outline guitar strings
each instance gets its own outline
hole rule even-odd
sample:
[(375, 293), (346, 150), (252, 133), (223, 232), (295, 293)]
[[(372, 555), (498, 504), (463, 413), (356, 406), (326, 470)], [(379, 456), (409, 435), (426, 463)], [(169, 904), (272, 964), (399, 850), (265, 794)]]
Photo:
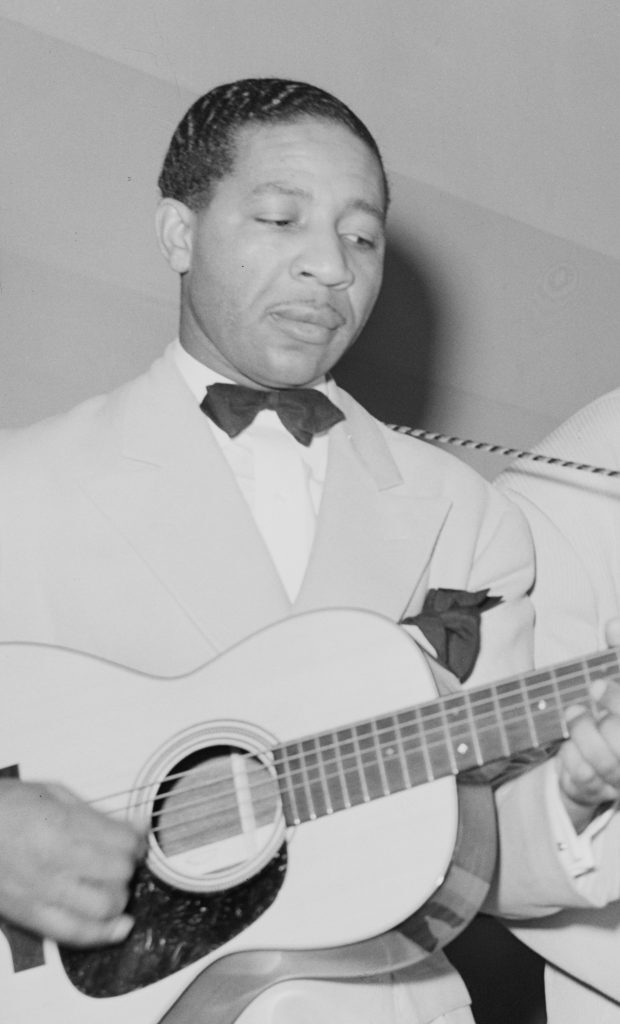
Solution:
[[(202, 839), (201, 845), (209, 845), (204, 838), (205, 832), (214, 822), (220, 826), (220, 832), (211, 842), (216, 843), (222, 838), (230, 837), (242, 834), (242, 829), (234, 828), (227, 831), (222, 829), (222, 818), (226, 812), (238, 814), (238, 804), (228, 801), (231, 791), (221, 794), (225, 805), (218, 807), (210, 806), (204, 811), (182, 821), (174, 823), (167, 822), (154, 826), (149, 830), (153, 836), (164, 835), (172, 843), (175, 834), (183, 839), (191, 850), (192, 839)], [(275, 779), (269, 779), (263, 787), (271, 790), (268, 797), (255, 791), (253, 795), (253, 808), (256, 815), (260, 815), (262, 809), (271, 811), (272, 821), (276, 821), (276, 812), (280, 807), (279, 791)], [(350, 778), (346, 777), (343, 783), (342, 773), (325, 773), (324, 781), (327, 786), (336, 781), (341, 785), (342, 807), (332, 807), (332, 813), (366, 802), (363, 797), (358, 800), (350, 797), (353, 790)], [(403, 785), (386, 789), (384, 793), (376, 794), (387, 796), (400, 790), (409, 790), (424, 782), (433, 781), (432, 777), (409, 783), (403, 771)], [(306, 797), (308, 804), (314, 809), (303, 815), (303, 820), (320, 817), (331, 812), (320, 810), (316, 812), (316, 799), (310, 790)], [(164, 811), (163, 815), (155, 813), (154, 818), (161, 819), (166, 815), (182, 813), (176, 806), (172, 811)], [(331, 802), (331, 797), (327, 797), (323, 791), (321, 802), (327, 807)], [(447, 777), (454, 773), (449, 771), (443, 771), (440, 777)], [(261, 820), (257, 827), (266, 824), (265, 820)], [(317, 780), (316, 785), (321, 785), (321, 780)], [(203, 800), (197, 805), (203, 807)]]
[[(219, 808), (214, 812), (212, 808), (208, 808), (202, 813), (194, 817), (189, 824), (195, 828), (189, 831), (187, 823), (164, 826), (155, 826), (151, 832), (156, 836), (165, 831), (169, 839), (175, 831), (183, 836), (184, 842), (191, 843), (192, 839), (202, 839), (210, 823), (219, 819), (223, 808)], [(275, 776), (263, 779), (260, 783), (252, 785), (253, 795), (258, 793), (256, 810), (259, 811), (262, 799), (262, 806), (272, 808), (277, 804), (274, 810), (279, 810), (279, 790)], [(430, 753), (434, 749), (440, 749), (444, 751), (446, 746), (443, 726), (441, 725), (436, 729), (443, 734), (433, 741), (418, 743), (416, 737), (411, 738), (412, 742), (405, 743), (403, 747), (403, 757), (413, 754), (418, 754), (425, 749)], [(322, 778), (317, 778), (313, 784), (321, 787), (323, 780), (328, 786), (330, 782), (337, 781), (342, 787), (343, 796), (347, 792), (347, 781), (351, 783), (351, 779), (347, 777), (347, 772), (340, 771), (332, 772), (326, 770)], [(293, 770), (292, 774), (297, 776), (297, 782), (293, 782), (293, 785), (301, 785), (302, 790), (306, 790), (306, 797), (310, 806), (314, 804), (311, 788), (312, 784), (307, 777), (307, 773), (302, 769)], [(496, 732), (498, 727), (494, 721), (487, 726), (481, 726), (477, 731), (478, 735), (491, 731)], [(419, 783), (406, 782), (410, 772), (403, 770), (402, 775), (405, 790), (413, 788)], [(352, 772), (369, 767), (368, 762), (364, 765), (362, 757), (362, 763), (357, 762), (352, 768)], [(237, 811), (237, 805), (234, 800), (224, 807), (230, 813)], [(270, 799), (266, 799), (258, 792), (266, 789), (270, 790)], [(204, 800), (192, 801), (191, 808), (204, 805)], [(229, 791), (220, 795), (225, 798), (230, 795), (231, 787), (223, 783), (224, 787)], [(452, 772), (444, 770), (441, 777), (448, 777)], [(420, 780), (419, 782), (434, 781), (429, 777)], [(527, 716), (523, 715), (521, 719), (522, 724), (526, 721)], [(240, 830), (236, 830), (230, 835), (238, 835)], [(348, 806), (356, 806), (350, 800)], [(389, 790), (382, 795), (391, 795)], [(201, 787), (197, 786), (195, 791), (200, 791)], [(443, 763), (447, 764), (447, 759), (443, 758)], [(323, 799), (326, 804), (325, 794), (323, 794)], [(580, 686), (578, 693), (583, 692)], [(346, 802), (342, 810), (347, 808)], [(374, 763), (379, 764), (378, 758)], [(364, 801), (359, 799), (358, 804)], [(175, 807), (174, 812), (180, 809)], [(330, 764), (336, 764), (333, 760)]]
[[(492, 702), (498, 698), (497, 686), (468, 691), (462, 694), (454, 694), (388, 715), (379, 717), (396, 719), (409, 715), (415, 728), (422, 725), (421, 712), (436, 705), (440, 710), (427, 713), (422, 721), (427, 735), (434, 731), (439, 732), (444, 742), (446, 727), (450, 728), (450, 722), (446, 720), (450, 710), (460, 712), (462, 719), (468, 722), (467, 702), (474, 696), (479, 704), (482, 700)], [(141, 790), (151, 790), (156, 787), (188, 777), (195, 768), (168, 775), (161, 779), (146, 783), (141, 786), (100, 797), (89, 802), (93, 804), (117, 798), (124, 798)], [(516, 708), (521, 722), (527, 722), (529, 713), (523, 711), (523, 691), (519, 682), (514, 684), (513, 692), (503, 693), (499, 699), (504, 716)], [(582, 672), (567, 677), (561, 682), (573, 681), (577, 684), (573, 691), (569, 685), (562, 686), (563, 694), (569, 693), (573, 699), (583, 695), (584, 686)], [(542, 688), (549, 689), (550, 681), (544, 678), (540, 678), (524, 692), (533, 701), (541, 697), (535, 690)], [(265, 748), (239, 755), (242, 759), (251, 760), (269, 756), (282, 745), (278, 744), (275, 748)], [(297, 754), (273, 758), (268, 762), (274, 769), (308, 752), (300, 750)], [(351, 732), (346, 742), (355, 742), (354, 730), (366, 722), (360, 721), (343, 728), (330, 731), (335, 738), (338, 732)], [(337, 751), (343, 746), (341, 741), (328, 746), (318, 748), (310, 753)], [(201, 784), (203, 790), (217, 788), (221, 783), (220, 779)], [(287, 746), (300, 745), (307, 740), (314, 741), (312, 735), (288, 742)], [(375, 733), (378, 740), (396, 727), (390, 725)], [(486, 714), (497, 718), (496, 710), (490, 713), (476, 711), (476, 717), (480, 718)], [(424, 748), (425, 740), (422, 732), (420, 748)], [(331, 763), (323, 757), (323, 763)], [(509, 700), (514, 700), (511, 708)]]
[[(453, 694), (441, 700), (418, 706), (421, 708), (432, 707), (435, 703), (441, 710), (429, 714), (423, 723), (428, 734), (434, 732), (438, 733), (437, 739), (430, 736), (410, 736), (405, 741), (394, 734), (398, 732), (398, 728), (391, 725), (382, 730), (377, 729), (374, 735), (379, 743), (388, 733), (405, 760), (410, 755), (426, 751), (430, 755), (434, 749), (446, 750), (446, 731), (450, 724), (445, 718), (449, 711), (446, 705), (453, 704), (463, 711), (465, 694)], [(343, 773), (345, 785), (347, 771), (363, 770), (371, 767), (380, 766), (382, 759), (378, 749), (358, 749), (344, 756), (356, 762), (349, 770), (339, 767), (338, 771), (331, 773), (331, 766), (340, 762), (337, 758), (331, 759), (323, 757), (324, 753), (337, 752), (341, 749), (342, 743), (335, 743), (330, 746), (318, 748), (313, 752), (321, 754), (323, 771), (315, 781), (308, 778), (308, 767), (303, 765), (298, 754), (294, 755), (294, 759), (300, 760), (301, 767), (289, 770), (288, 777), (293, 787), (301, 785), (302, 791), (308, 789), (306, 794), (312, 804), (312, 785), (322, 785), (323, 781), (328, 785), (333, 779), (343, 783)], [(205, 824), (219, 818), (227, 812), (235, 812), (239, 808), (236, 801), (225, 802), (233, 791), (229, 781), (220, 778), (190, 786), (182, 796), (192, 796), (191, 802), (180, 803), (178, 797), (171, 811), (155, 811), (153, 816), (158, 819), (165, 813), (177, 815), (210, 802), (212, 806), (204, 813), (192, 820), (192, 825), (201, 822)], [(268, 801), (272, 805), (279, 792), (276, 776), (264, 771), (259, 780), (249, 780), (248, 787), (250, 794), (265, 802), (261, 795), (264, 790), (269, 789), (272, 799)], [(142, 789), (151, 791), (163, 782), (168, 783), (174, 779), (182, 779), (189, 776), (195, 769), (168, 776), (159, 783), (155, 782), (149, 783), (135, 789), (117, 793), (93, 802), (127, 796)], [(496, 714), (495, 710), (487, 712), (477, 712), (477, 719), (485, 717), (494, 719), (488, 726), (479, 725), (476, 732), (478, 736), (491, 730), (497, 732)], [(583, 702), (583, 678), (581, 673), (573, 677), (579, 683), (573, 695), (571, 686), (563, 687), (564, 695), (568, 694), (569, 699), (579, 698)], [(513, 703), (512, 711), (516, 708), (519, 713), (519, 724), (528, 726), (524, 732), (532, 734), (527, 709), (525, 713), (521, 710), (523, 701), (519, 699)], [(535, 689), (544, 687), (548, 692), (549, 680), (542, 677), (541, 672), (538, 683), (526, 690), (528, 698), (536, 699)], [(495, 687), (469, 691), (467, 696), (489, 694), (485, 699), (491, 702), (497, 696)], [(262, 762), (266, 769), (275, 772), (280, 765), (290, 760), (290, 756), (282, 758), (273, 758), (266, 764)], [(267, 749), (259, 752), (238, 755), (243, 758), (258, 760), (262, 756), (269, 756), (273, 752)], [(184, 831), (186, 839), (190, 838), (187, 829), (187, 824), (183, 823), (165, 826), (168, 836), (175, 828)], [(346, 740), (355, 747), (355, 739), (353, 735), (354, 726), (348, 726), (345, 731), (351, 731), (352, 735)], [(502, 694), (503, 712), (511, 710), (506, 701), (506, 694)], [(132, 805), (132, 809), (152, 802), (150, 798)], [(521, 685), (518, 693), (508, 694), (510, 698), (522, 697)], [(152, 830), (153, 834), (160, 832), (164, 826), (155, 826)], [(402, 772), (404, 782), (409, 774), (403, 765)], [(373, 756), (373, 761), (364, 760), (364, 754)], [(407, 709), (406, 713), (416, 714), (417, 709)], [(165, 797), (160, 796), (155, 799), (165, 801)], [(333, 736), (339, 731), (334, 729)], [(127, 810), (126, 806), (121, 810)]]
[[(445, 721), (443, 714), (439, 712), (428, 715), (425, 723), (428, 740), (423, 734), (412, 736), (405, 740), (393, 734), (399, 731), (397, 726), (388, 725), (384, 730), (377, 729), (375, 735), (379, 744), (387, 735), (405, 753), (418, 752), (425, 749), (444, 748), (446, 744), (446, 727), (450, 728), (450, 723)], [(191, 794), (200, 793), (208, 799), (211, 794), (216, 800), (219, 796), (215, 791), (224, 788), (229, 791), (228, 780), (219, 779), (200, 783), (185, 792)], [(353, 750), (344, 757), (356, 759), (358, 764), (368, 767), (379, 763), (379, 750), (374, 748), (374, 742), (371, 748)], [(517, 725), (528, 725), (526, 730), (531, 732), (527, 712), (522, 712), (522, 701), (519, 694), (514, 695), (518, 698), (510, 707), (503, 697), (504, 713), (518, 710)], [(497, 714), (493, 711), (476, 713), (479, 720), (485, 716), (493, 719), (489, 726), (479, 724), (477, 734), (491, 730), (497, 731)], [(334, 751), (341, 751), (342, 741), (309, 752), (324, 755)], [(289, 778), (306, 778), (309, 766), (300, 766), (289, 770)], [(289, 754), (286, 758), (274, 758), (267, 763), (270, 768), (277, 769), (281, 764), (292, 761)], [(331, 765), (338, 763), (337, 759), (322, 756), (321, 760), (323, 767), (329, 769)], [(254, 754), (238, 755), (244, 758), (255, 758), (272, 753), (268, 749)], [(250, 781), (248, 789), (253, 792), (262, 787), (262, 782)], [(180, 780), (191, 773), (181, 772), (176, 775), (167, 777), (166, 781), (176, 778)], [(458, 695), (447, 698), (447, 702), (461, 703)], [(352, 735), (345, 740), (354, 747), (356, 738)], [(459, 711), (462, 721), (468, 725), (467, 716), (462, 714), (462, 707)], [(152, 788), (157, 782), (139, 788)], [(419, 723), (413, 719), (414, 728), (418, 729)], [(296, 753), (292, 759), (303, 761)], [(583, 693), (575, 692), (574, 697), (582, 697)], [(535, 695), (533, 689), (528, 694), (532, 699)], [(436, 740), (430, 735), (434, 732), (438, 734)], [(181, 809), (183, 805), (177, 804), (175, 809)], [(467, 737), (472, 732), (468, 728)], [(508, 726), (510, 721), (505, 714)], [(118, 796), (126, 796), (123, 792)], [(333, 774), (330, 778), (338, 777)], [(512, 724), (516, 723), (513, 717)]]
[[(453, 712), (460, 709), (463, 719), (469, 719), (465, 708), (468, 700), (475, 696), (479, 704), (482, 698), (492, 702), (494, 695), (494, 688), (479, 688), (481, 689), (454, 694), (383, 716), (377, 716), (377, 720), (409, 716), (416, 725), (420, 719), (420, 713), (434, 705), (441, 709), (424, 715), (424, 728), (427, 734), (435, 730), (445, 735), (445, 715), (448, 710), (448, 705), (454, 705)], [(94, 799), (89, 803), (94, 804), (118, 798), (125, 798), (131, 794), (153, 789), (166, 783), (180, 781), (191, 774), (191, 769), (169, 774), (158, 780), (153, 780), (128, 790), (117, 791)], [(516, 698), (514, 705), (520, 712), (522, 720), (526, 720), (526, 714), (521, 711), (523, 701), (521, 689), (518, 683), (514, 687), (514, 692), (501, 695), (501, 699), (503, 712), (511, 710), (508, 702), (512, 697)], [(283, 744), (278, 744), (273, 748), (264, 748), (238, 755), (243, 759), (251, 760), (269, 756)], [(350, 743), (354, 741), (354, 730), (366, 722), (361, 720), (348, 726), (324, 731), (336, 737), (338, 732), (351, 731)], [(275, 757), (268, 762), (275, 768), (291, 760), (291, 754), (279, 758)], [(320, 748), (321, 754), (334, 750), (339, 750), (343, 741)], [(315, 739), (311, 734), (288, 742), (286, 745), (302, 744), (306, 741)], [(378, 740), (395, 727), (390, 725), (382, 729), (378, 729), (375, 734)], [(201, 785), (204, 789), (217, 787), (221, 780), (215, 780)], [(535, 697), (534, 686), (527, 691), (528, 697)], [(487, 713), (476, 711), (476, 717), (480, 718)], [(546, 679), (535, 685), (548, 686)], [(324, 757), (324, 763), (328, 763)]]

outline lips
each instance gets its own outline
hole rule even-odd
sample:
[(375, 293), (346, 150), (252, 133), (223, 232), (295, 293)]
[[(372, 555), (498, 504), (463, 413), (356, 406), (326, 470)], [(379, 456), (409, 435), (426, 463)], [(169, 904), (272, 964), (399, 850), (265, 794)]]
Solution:
[(329, 305), (315, 306), (302, 303), (288, 303), (283, 305), (272, 307), (270, 311), (271, 315), (292, 324), (308, 324), (328, 330), (335, 330), (344, 325), (345, 319), (339, 312)]

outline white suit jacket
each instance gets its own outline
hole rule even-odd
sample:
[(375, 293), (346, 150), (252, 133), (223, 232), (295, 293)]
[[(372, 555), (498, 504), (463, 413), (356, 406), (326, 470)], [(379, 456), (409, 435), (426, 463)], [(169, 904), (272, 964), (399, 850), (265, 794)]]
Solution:
[[(330, 431), (328, 468), (313, 550), (298, 598), (292, 606), (209, 426), (166, 352), (147, 373), (108, 396), (93, 398), (69, 413), (23, 430), (7, 432), (0, 441), (0, 639), (32, 640), (76, 648), (161, 676), (192, 670), (247, 635), (294, 612), (341, 606), (371, 609), (395, 621), (419, 611), (430, 587), (489, 589), (505, 601), (483, 616), (481, 653), (470, 686), (525, 670), (531, 659), (531, 608), (525, 596), (532, 573), (530, 540), (518, 510), (463, 463), (437, 449), (384, 428), (343, 391), (341, 398), (346, 420)], [(503, 788), (500, 810), (500, 833), (507, 835), (493, 910), (537, 915), (576, 902), (575, 890), (559, 865), (534, 770), (524, 790), (519, 781)], [(442, 1008), (440, 995), (432, 1012), (418, 1013), (419, 1021), (431, 1020)], [(527, 850), (538, 871), (534, 877), (525, 868)]]
[(474, 682), (520, 670), (529, 659), (530, 607), (524, 596), (531, 570), (529, 540), (518, 512), (466, 466), (442, 452), (382, 427), (345, 392), (340, 392), (346, 420), (330, 432), (328, 468), (313, 549), (299, 596), (292, 606), (208, 424), (166, 352), (145, 375), (107, 396), (91, 399), (70, 413), (0, 437), (0, 635), (79, 647), (161, 675), (195, 667), (251, 633), (294, 612), (334, 606), (368, 608), (397, 621), (420, 610), (429, 587), (491, 588), (506, 599), (484, 622), (484, 645)]
[[(588, 654), (605, 647), (605, 626), (610, 619), (620, 615), (620, 478), (523, 462), (501, 475), (496, 483), (521, 506), (529, 521), (535, 542), (537, 569), (533, 596), (536, 613), (536, 663), (541, 666)], [(594, 840), (600, 862), (598, 903), (609, 903), (605, 908), (566, 913), (517, 928), (515, 933), (560, 970), (547, 967), (546, 982), (549, 1019), (552, 1024), (580, 1024), (584, 1020), (620, 1023), (620, 901), (620, 815), (616, 813), (610, 825)], [(566, 459), (620, 471), (620, 389), (603, 396), (574, 415), (537, 447), (541, 452)]]

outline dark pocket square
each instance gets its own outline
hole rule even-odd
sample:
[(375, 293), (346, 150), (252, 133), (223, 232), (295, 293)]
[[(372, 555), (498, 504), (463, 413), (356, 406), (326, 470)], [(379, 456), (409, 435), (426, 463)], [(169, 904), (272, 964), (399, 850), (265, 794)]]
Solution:
[(462, 682), (468, 678), (475, 664), (480, 644), (480, 615), (502, 602), (502, 597), (489, 597), (488, 590), (473, 592), (440, 588), (429, 590), (420, 614), (402, 619), (400, 624), (415, 625), (420, 629), (436, 651), (438, 661), (447, 668)]

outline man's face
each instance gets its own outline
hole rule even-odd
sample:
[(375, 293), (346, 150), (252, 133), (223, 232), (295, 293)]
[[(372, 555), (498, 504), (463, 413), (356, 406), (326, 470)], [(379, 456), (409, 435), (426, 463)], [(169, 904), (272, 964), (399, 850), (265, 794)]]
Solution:
[(191, 216), (191, 262), (182, 280), (181, 340), (188, 351), (210, 367), (238, 382), (268, 387), (308, 385), (325, 374), (356, 339), (370, 313), (379, 292), (383, 267), (385, 198), (380, 168), (374, 153), (346, 127), (324, 120), (305, 118), (296, 122), (243, 128), (237, 136), (237, 153), (233, 171), (218, 183), (208, 207)]

